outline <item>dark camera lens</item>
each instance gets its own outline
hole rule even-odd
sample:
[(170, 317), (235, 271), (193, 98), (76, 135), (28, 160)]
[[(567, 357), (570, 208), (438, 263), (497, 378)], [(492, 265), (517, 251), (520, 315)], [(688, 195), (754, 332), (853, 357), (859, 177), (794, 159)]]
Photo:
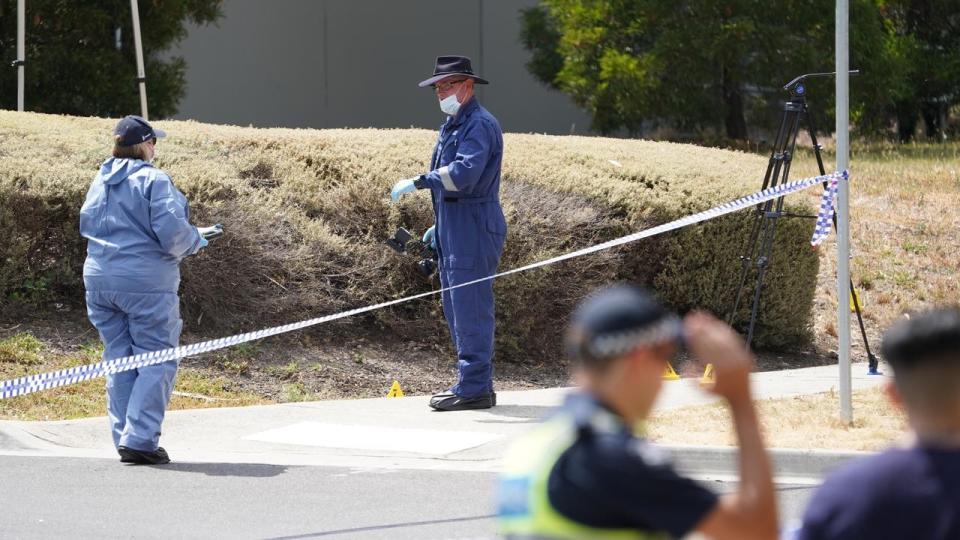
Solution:
[(436, 264), (434, 260), (430, 259), (424, 259), (417, 262), (417, 268), (419, 272), (423, 275), (428, 277), (432, 275), (436, 269)]

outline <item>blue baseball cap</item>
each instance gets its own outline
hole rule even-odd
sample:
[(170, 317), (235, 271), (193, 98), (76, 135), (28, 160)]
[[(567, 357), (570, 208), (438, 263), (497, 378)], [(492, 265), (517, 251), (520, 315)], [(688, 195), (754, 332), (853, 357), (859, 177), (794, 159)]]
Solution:
[(122, 147), (126, 147), (136, 145), (155, 138), (163, 138), (167, 134), (162, 130), (153, 128), (146, 120), (139, 116), (133, 115), (128, 115), (119, 121), (114, 132), (117, 144)]

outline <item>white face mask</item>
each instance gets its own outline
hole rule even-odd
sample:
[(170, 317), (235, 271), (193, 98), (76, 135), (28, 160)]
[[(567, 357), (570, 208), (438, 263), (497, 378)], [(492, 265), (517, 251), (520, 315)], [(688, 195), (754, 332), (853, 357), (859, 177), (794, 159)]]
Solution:
[(439, 100), (439, 104), (441, 111), (450, 116), (455, 116), (458, 112), (461, 104), (458, 101), (456, 93), (450, 95), (443, 99)]

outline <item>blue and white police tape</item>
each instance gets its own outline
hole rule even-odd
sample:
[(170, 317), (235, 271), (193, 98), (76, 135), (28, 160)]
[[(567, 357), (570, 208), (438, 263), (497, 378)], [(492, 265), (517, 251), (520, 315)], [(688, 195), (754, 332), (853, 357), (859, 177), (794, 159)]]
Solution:
[[(831, 229), (832, 221), (834, 213), (834, 200), (838, 190), (839, 184), (839, 176), (833, 176), (830, 180), (821, 198), (817, 219), (813, 235), (811, 239), (811, 244), (816, 247), (828, 236)], [(848, 174), (845, 170), (842, 177), (848, 179)]]
[(440, 289), (308, 320), (193, 344), (114, 359), (57, 371), (28, 376), (0, 382), (0, 400), (77, 383), (111, 374), (213, 351), (275, 335), (281, 334), (434, 295), (450, 290), (549, 265), (601, 251), (719, 217), (826, 182), (835, 184), (841, 179), (848, 179), (848, 173), (844, 171), (821, 176), (808, 178), (775, 186), (746, 196), (699, 213), (586, 248), (468, 282)]

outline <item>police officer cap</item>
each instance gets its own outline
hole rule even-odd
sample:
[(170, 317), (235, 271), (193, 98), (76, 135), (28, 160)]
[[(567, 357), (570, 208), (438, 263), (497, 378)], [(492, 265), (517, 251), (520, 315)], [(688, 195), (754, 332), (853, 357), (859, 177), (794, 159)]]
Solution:
[(119, 146), (124, 147), (133, 146), (152, 139), (165, 137), (166, 133), (162, 130), (153, 128), (144, 118), (134, 115), (128, 115), (119, 121), (114, 132), (116, 141)]
[(680, 336), (680, 321), (676, 315), (668, 311), (645, 290), (631, 284), (618, 284), (598, 290), (579, 305), (573, 314), (567, 337), (567, 352), (572, 358), (587, 362), (612, 358), (622, 355), (639, 346), (677, 340)]

